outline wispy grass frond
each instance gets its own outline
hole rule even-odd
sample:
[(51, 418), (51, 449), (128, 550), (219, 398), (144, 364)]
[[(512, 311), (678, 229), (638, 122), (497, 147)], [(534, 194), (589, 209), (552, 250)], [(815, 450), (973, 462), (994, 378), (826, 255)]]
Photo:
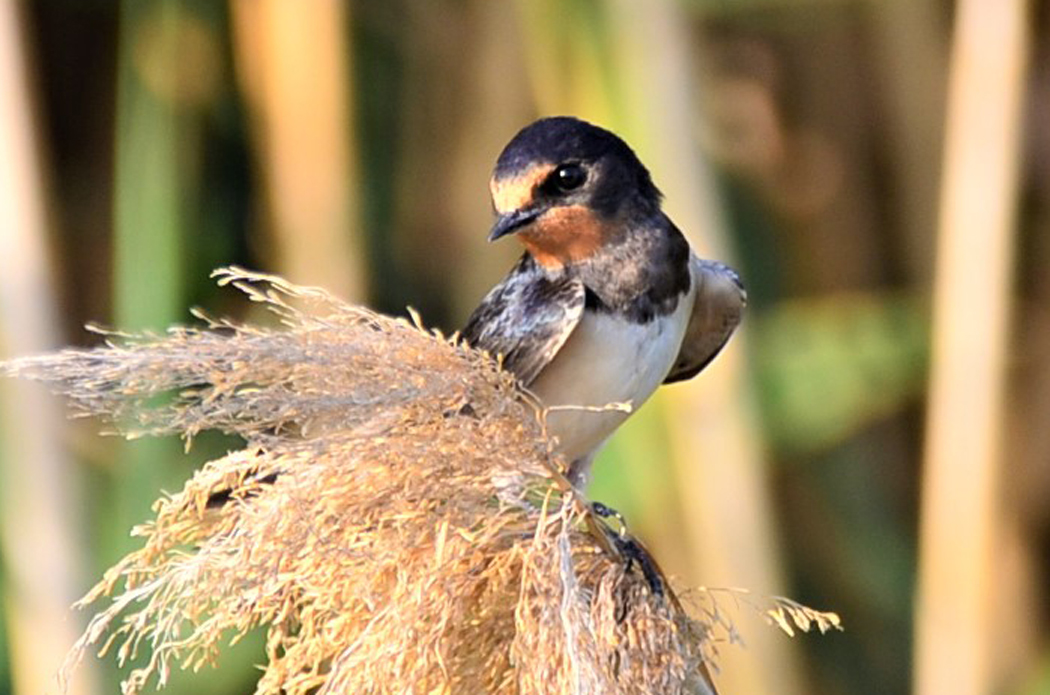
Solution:
[(179, 492), (156, 502), (154, 519), (135, 530), (145, 544), (115, 566), (81, 603), (87, 605), (111, 595), (72, 652), (66, 675), (89, 649), (116, 650), (120, 662), (136, 661), (123, 686), (128, 694), (168, 680), (172, 667), (197, 669), (212, 662), (224, 643), (258, 627), (266, 631), (266, 655), (258, 693), (439, 692), (485, 693), (652, 692), (712, 693), (706, 666), (716, 643), (732, 636), (728, 621), (690, 618), (662, 580), (646, 577), (643, 557), (628, 562), (613, 548), (627, 541), (607, 530), (566, 480), (544, 433), (542, 411), (489, 356), (402, 321), (339, 302), (320, 290), (297, 287), (275, 278), (230, 268), (217, 274), (272, 310), (282, 325), (271, 329), (209, 319), (204, 329), (175, 328), (163, 336), (110, 335), (107, 347), (18, 360), (4, 366), (6, 373), (41, 380), (67, 395), (82, 413), (106, 416), (125, 431), (186, 436), (211, 428), (243, 437), (245, 447), (204, 465)]
[(77, 412), (108, 417), (130, 434), (180, 434), (189, 437), (208, 428), (239, 435), (251, 443), (302, 438), (308, 428), (327, 426), (348, 428), (405, 414), (404, 405), (432, 405), (430, 398), (469, 400), (470, 384), (462, 384), (463, 369), (486, 368), (501, 394), (511, 387), (509, 378), (495, 376), (495, 369), (481, 357), (458, 349), (425, 350), (408, 325), (335, 300), (321, 290), (293, 286), (277, 278), (228, 269), (215, 273), (222, 283), (232, 283), (273, 311), (284, 326), (280, 331), (206, 318), (206, 329), (174, 327), (163, 336), (108, 333), (109, 348), (89, 351), (68, 350), (54, 355), (25, 358), (8, 363), (7, 372), (50, 382), (68, 396)]

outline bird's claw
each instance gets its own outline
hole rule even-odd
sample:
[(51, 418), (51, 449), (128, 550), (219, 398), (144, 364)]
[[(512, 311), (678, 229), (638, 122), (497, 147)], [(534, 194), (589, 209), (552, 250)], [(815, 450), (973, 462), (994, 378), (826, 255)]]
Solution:
[(619, 525), (618, 535), (622, 538), (627, 535), (627, 524), (623, 515), (618, 511), (600, 502), (595, 501), (591, 503), (591, 510), (597, 516), (603, 519), (615, 519)]
[(665, 592), (663, 579), (648, 551), (636, 540), (630, 536), (625, 534), (615, 538), (614, 542), (619, 553), (625, 560), (625, 572), (630, 572), (636, 561), (650, 589), (656, 596), (663, 597)]

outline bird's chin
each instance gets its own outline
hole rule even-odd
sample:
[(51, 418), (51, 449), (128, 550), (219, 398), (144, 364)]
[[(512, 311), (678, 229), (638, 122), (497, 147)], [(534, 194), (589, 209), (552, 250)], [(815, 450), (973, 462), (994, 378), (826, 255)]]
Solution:
[(517, 236), (528, 251), (540, 264), (549, 268), (566, 266), (592, 258), (598, 253), (604, 243), (613, 233), (607, 224), (598, 219), (589, 209), (581, 205), (552, 208), (544, 216), (518, 231)]

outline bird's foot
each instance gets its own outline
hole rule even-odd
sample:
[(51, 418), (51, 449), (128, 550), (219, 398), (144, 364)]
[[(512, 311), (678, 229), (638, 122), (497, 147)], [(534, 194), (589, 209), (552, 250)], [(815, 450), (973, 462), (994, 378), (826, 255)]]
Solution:
[(625, 572), (629, 573), (637, 562), (637, 564), (653, 594), (661, 597), (665, 595), (664, 579), (655, 561), (647, 550), (639, 541), (629, 534), (625, 518), (620, 512), (600, 502), (595, 501), (590, 503), (591, 511), (599, 518), (616, 520), (619, 528), (615, 529), (602, 525), (617, 552), (625, 563)]
[(594, 514), (603, 519), (615, 519), (619, 526), (618, 536), (624, 537), (627, 533), (627, 524), (623, 515), (617, 510), (597, 501), (591, 502), (591, 509)]
[(665, 593), (664, 580), (654, 560), (646, 548), (632, 536), (625, 534), (614, 537), (613, 541), (618, 551), (625, 562), (625, 572), (630, 572), (636, 562), (652, 593), (657, 596), (663, 597)]

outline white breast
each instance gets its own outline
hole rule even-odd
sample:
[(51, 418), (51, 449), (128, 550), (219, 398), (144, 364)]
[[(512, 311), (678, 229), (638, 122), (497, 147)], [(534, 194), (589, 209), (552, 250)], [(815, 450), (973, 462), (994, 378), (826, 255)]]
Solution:
[[(630, 402), (634, 410), (640, 407), (663, 381), (677, 357), (692, 308), (693, 293), (689, 292), (681, 300), (673, 313), (644, 324), (634, 323), (610, 314), (587, 311), (563, 347), (530, 388), (549, 406), (579, 406), (600, 407), (619, 402)], [(549, 432), (558, 438), (560, 451), (571, 462), (591, 454), (630, 414), (612, 411), (598, 412), (568, 409), (550, 412), (547, 423)]]

